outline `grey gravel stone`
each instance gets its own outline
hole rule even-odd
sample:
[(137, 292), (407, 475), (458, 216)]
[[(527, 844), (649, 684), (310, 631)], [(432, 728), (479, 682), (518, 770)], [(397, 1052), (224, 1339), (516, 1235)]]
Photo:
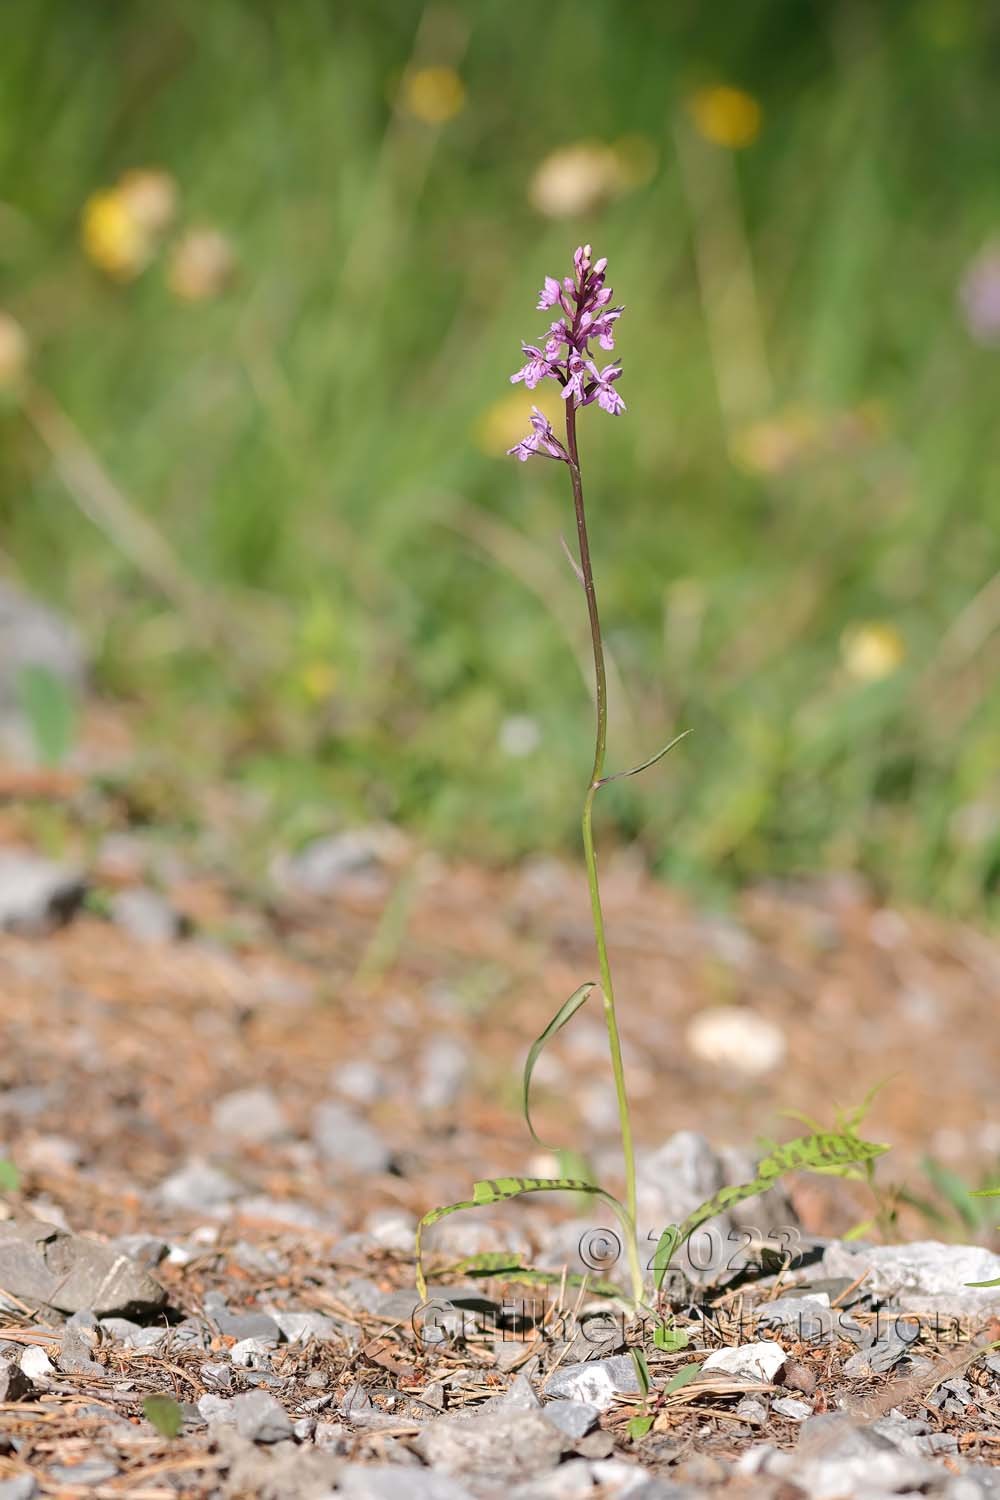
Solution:
[(183, 918), (160, 893), (149, 887), (132, 887), (117, 892), (110, 901), (110, 916), (114, 924), (135, 941), (147, 944), (163, 944), (175, 941), (183, 935), (185, 928)]
[(15, 1361), (0, 1356), (0, 1404), (12, 1403), (28, 1399), (34, 1394), (34, 1388), (30, 1379)]
[(230, 1365), (221, 1361), (208, 1361), (200, 1367), (200, 1375), (203, 1383), (216, 1393), (226, 1393), (232, 1391), (234, 1384), (234, 1375)]
[(422, 1049), (418, 1062), (417, 1102), (422, 1110), (433, 1113), (452, 1107), (460, 1095), (469, 1072), (470, 1062), (468, 1050), (458, 1039), (444, 1034), (430, 1039)]
[(25, 1474), (5, 1480), (0, 1481), (0, 1500), (34, 1500), (39, 1493), (37, 1483), (33, 1475)]
[(564, 1445), (562, 1434), (539, 1412), (530, 1410), (497, 1410), (479, 1414), (475, 1422), (443, 1418), (432, 1422), (418, 1438), (418, 1446), (431, 1467), (455, 1475), (487, 1478), (499, 1483), (514, 1483), (555, 1467), (559, 1462)]
[(379, 1134), (373, 1127), (340, 1102), (329, 1101), (317, 1106), (313, 1116), (313, 1137), (318, 1148), (327, 1162), (352, 1174), (378, 1173), (387, 1170), (391, 1162), (391, 1153)]
[(289, 1134), (288, 1122), (284, 1111), (272, 1092), (265, 1088), (248, 1088), (232, 1092), (217, 1100), (212, 1111), (212, 1128), (229, 1141), (251, 1144), (263, 1144), (279, 1140)]
[(792, 1328), (802, 1340), (815, 1340), (831, 1336), (834, 1320), (834, 1314), (831, 1308), (829, 1295), (824, 1292), (806, 1294), (800, 1297), (788, 1296), (757, 1305), (752, 1312), (753, 1321), (757, 1329), (777, 1327)]
[(803, 1424), (795, 1454), (781, 1456), (788, 1461), (776, 1469), (772, 1461), (768, 1472), (780, 1472), (790, 1478), (814, 1500), (841, 1500), (844, 1495), (873, 1496), (932, 1491), (934, 1484), (942, 1477), (941, 1470), (924, 1460), (899, 1452), (889, 1440), (869, 1427), (863, 1427), (842, 1413), (830, 1413), (810, 1418)]
[(384, 1071), (369, 1059), (362, 1058), (349, 1061), (334, 1070), (330, 1080), (332, 1088), (338, 1093), (358, 1104), (369, 1105), (381, 1098), (387, 1091)]
[(82, 900), (85, 890), (85, 880), (79, 871), (18, 849), (1, 849), (0, 854), (0, 929), (29, 936), (42, 936), (69, 921)]
[(48, 1306), (70, 1313), (83, 1309), (93, 1310), (99, 1315), (150, 1313), (165, 1305), (166, 1291), (140, 1266), (110, 1246), (71, 1234), (36, 1219), (0, 1220), (0, 1286), (23, 1302)]
[(92, 1358), (92, 1346), (81, 1334), (80, 1330), (67, 1326), (64, 1332), (58, 1361), (59, 1367), (64, 1373), (105, 1375), (104, 1366)]
[(813, 1409), (810, 1403), (793, 1397), (781, 1397), (772, 1401), (772, 1411), (791, 1420), (803, 1421), (813, 1415)]
[(321, 1313), (310, 1311), (299, 1312), (275, 1311), (273, 1315), (281, 1334), (291, 1343), (305, 1343), (312, 1339), (319, 1341), (334, 1339), (337, 1335), (336, 1325), (331, 1318)]
[(768, 1407), (766, 1402), (756, 1395), (747, 1395), (738, 1402), (735, 1408), (735, 1413), (741, 1420), (754, 1427), (762, 1426), (766, 1423), (768, 1415)]
[(586, 1402), (601, 1411), (607, 1410), (612, 1404), (617, 1394), (639, 1394), (639, 1385), (634, 1363), (630, 1355), (617, 1355), (605, 1359), (587, 1361), (560, 1367), (546, 1383), (544, 1393), (550, 1397)]
[(288, 1416), (275, 1397), (261, 1389), (233, 1397), (231, 1403), (237, 1431), (250, 1441), (267, 1444), (281, 1441), (292, 1436), (292, 1425)]
[(823, 1267), (826, 1274), (858, 1276), (867, 1269), (869, 1273), (864, 1283), (866, 1291), (880, 1298), (894, 1297), (905, 1311), (940, 1311), (956, 1315), (983, 1313), (1000, 1310), (1000, 1286), (989, 1288), (972, 1288), (966, 1283), (1000, 1278), (1000, 1257), (982, 1247), (926, 1241), (902, 1245), (858, 1246), (834, 1241), (824, 1252)]
[(592, 1403), (567, 1399), (557, 1399), (550, 1402), (543, 1408), (544, 1414), (566, 1437), (575, 1440), (584, 1437), (597, 1423), (600, 1413), (599, 1408)]
[(380, 894), (386, 887), (388, 865), (397, 859), (405, 847), (405, 840), (398, 830), (384, 825), (344, 831), (315, 839), (294, 854), (278, 856), (271, 867), (272, 879), (282, 895), (295, 899), (333, 896), (346, 887), (361, 882), (375, 894)]
[(155, 1236), (147, 1234), (133, 1234), (118, 1237), (111, 1242), (113, 1248), (128, 1256), (144, 1269), (153, 1270), (168, 1255), (170, 1247), (166, 1242)]
[(107, 1482), (116, 1477), (119, 1471), (116, 1465), (107, 1460), (97, 1458), (85, 1459), (77, 1465), (61, 1464), (52, 1464), (48, 1470), (48, 1477), (62, 1485), (78, 1487), (96, 1486)]
[(405, 1500), (473, 1500), (472, 1492), (456, 1479), (446, 1474), (408, 1468), (403, 1475), (396, 1464), (352, 1464), (342, 1468), (337, 1477), (337, 1495), (349, 1500), (401, 1500), (405, 1494)]
[(268, 1370), (271, 1366), (271, 1355), (277, 1346), (275, 1341), (252, 1337), (240, 1340), (232, 1346), (229, 1352), (232, 1363), (235, 1367), (252, 1370)]
[(904, 1339), (894, 1330), (859, 1350), (846, 1361), (843, 1367), (843, 1373), (850, 1378), (861, 1378), (888, 1372), (912, 1351), (918, 1330), (914, 1329), (914, 1339)]
[(157, 1188), (157, 1197), (165, 1208), (201, 1212), (221, 1209), (240, 1195), (239, 1185), (225, 1172), (196, 1157), (166, 1178)]
[(219, 1292), (209, 1292), (204, 1299), (204, 1314), (211, 1320), (222, 1334), (240, 1341), (259, 1340), (276, 1345), (281, 1339), (281, 1330), (277, 1321), (267, 1313), (255, 1311), (231, 1312)]

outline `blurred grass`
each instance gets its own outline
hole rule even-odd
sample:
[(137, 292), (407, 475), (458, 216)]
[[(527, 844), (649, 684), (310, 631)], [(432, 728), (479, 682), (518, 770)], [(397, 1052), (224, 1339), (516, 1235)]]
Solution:
[[(501, 458), (519, 342), (539, 330), (535, 291), (583, 238), (608, 257), (627, 315), (620, 326), (627, 418), (589, 413), (582, 435), (599, 586), (620, 692), (611, 752), (625, 766), (685, 726), (695, 733), (644, 781), (610, 789), (604, 814), (666, 874), (719, 890), (744, 877), (855, 865), (892, 893), (970, 912), (995, 902), (1000, 883), (1000, 604), (996, 597), (1000, 449), (995, 412), (999, 353), (971, 340), (955, 295), (965, 266), (1000, 224), (1000, 145), (993, 126), (1000, 15), (960, 0), (881, 5), (754, 0), (720, 21), (701, 4), (562, 0), (539, 12), (498, 0), (423, 6), (413, 0), (105, 1), (9, 0), (0, 23), (0, 301), (32, 342), (32, 380), (58, 404), (131, 504), (153, 521), (225, 632), (157, 590), (113, 534), (83, 517), (21, 403), (8, 398), (0, 413), (0, 507), (7, 564), (83, 622), (106, 690), (140, 703), (152, 738), (194, 776), (224, 771), (256, 788), (273, 825), (299, 835), (332, 814), (399, 817), (438, 840), (496, 858), (575, 842), (579, 790), (589, 767), (590, 716), (577, 660), (586, 621), (557, 537), (570, 526), (561, 473)], [(78, 231), (85, 200), (135, 167), (164, 169), (177, 181), (180, 210), (162, 251), (140, 276), (118, 283), (86, 260)], [(584, 141), (603, 143), (642, 168), (584, 212), (553, 218), (528, 196), (535, 170), (554, 150)], [(178, 301), (164, 272), (170, 239), (197, 224), (221, 230), (238, 260), (233, 284), (199, 302)], [(688, 108), (694, 90), (718, 82), (739, 86), (760, 106), (760, 135), (740, 151), (707, 142)], [(408, 112), (406, 82), (420, 66), (447, 66), (462, 80), (436, 124)]]

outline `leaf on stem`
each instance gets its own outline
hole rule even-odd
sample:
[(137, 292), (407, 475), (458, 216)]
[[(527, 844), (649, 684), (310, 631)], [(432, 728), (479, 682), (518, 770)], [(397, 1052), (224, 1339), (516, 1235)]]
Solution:
[(682, 740), (693, 732), (689, 729), (682, 732), (648, 759), (637, 766), (630, 769), (600, 778), (596, 785), (600, 787), (619, 780), (635, 776), (654, 765), (663, 758)]
[(537, 1061), (546, 1044), (576, 1013), (586, 1003), (596, 986), (596, 982), (589, 981), (579, 987), (563, 1004), (529, 1050), (524, 1067), (522, 1089), (522, 1108), (525, 1120), (533, 1140), (541, 1146), (551, 1150), (557, 1149), (542, 1140), (535, 1130), (530, 1116), (529, 1101), (530, 1082)]
[(640, 1348), (632, 1347), (631, 1353), (642, 1397), (648, 1397), (651, 1385), (650, 1374), (645, 1354)]
[(566, 556), (578, 580), (582, 587), (586, 588), (586, 584), (583, 572), (564, 537), (561, 534), (560, 541)]
[(732, 1205), (770, 1189), (781, 1175), (794, 1170), (825, 1172), (855, 1163), (867, 1162), (889, 1150), (886, 1145), (866, 1141), (850, 1133), (818, 1132), (812, 1135), (798, 1138), (777, 1147), (757, 1164), (757, 1178), (749, 1183), (724, 1187), (688, 1216), (678, 1229), (669, 1229), (662, 1235), (653, 1259), (655, 1289), (660, 1290), (672, 1255), (704, 1222), (719, 1215)]
[(472, 1199), (438, 1207), (427, 1212), (418, 1222), (415, 1239), (416, 1285), (419, 1296), (426, 1301), (427, 1289), (422, 1256), (422, 1237), (424, 1229), (445, 1217), (456, 1212), (482, 1206), (488, 1206), (530, 1193), (564, 1191), (589, 1194), (600, 1198), (610, 1206), (616, 1214), (626, 1234), (633, 1237), (635, 1232), (631, 1217), (622, 1203), (611, 1194), (593, 1184), (578, 1179), (568, 1178), (543, 1179), (539, 1178), (505, 1177), (474, 1182)]

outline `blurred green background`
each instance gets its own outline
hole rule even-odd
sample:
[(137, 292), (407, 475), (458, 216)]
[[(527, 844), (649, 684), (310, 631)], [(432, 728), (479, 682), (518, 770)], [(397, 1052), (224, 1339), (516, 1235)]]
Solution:
[(440, 843), (497, 859), (544, 847), (576, 847), (579, 799), (592, 756), (583, 602), (558, 540), (572, 528), (563, 470), (502, 457), (525, 430), (530, 396), (507, 380), (545, 320), (533, 310), (544, 273), (561, 275), (581, 239), (608, 257), (617, 296), (626, 417), (585, 412), (581, 442), (598, 579), (613, 665), (612, 763), (632, 764), (683, 727), (695, 731), (656, 771), (608, 792), (604, 817), (661, 872), (716, 892), (757, 875), (858, 867), (896, 897), (980, 912), (1000, 888), (1000, 548), (1000, 258), (1000, 139), (995, 128), (1000, 11), (971, 1), (751, 0), (725, 11), (689, 0), (420, 3), (416, 0), (7, 0), (0, 23), (0, 510), (6, 569), (81, 622), (105, 693), (124, 702), (180, 783), (223, 774), (250, 789), (275, 836), (303, 838), (336, 816), (397, 819)]

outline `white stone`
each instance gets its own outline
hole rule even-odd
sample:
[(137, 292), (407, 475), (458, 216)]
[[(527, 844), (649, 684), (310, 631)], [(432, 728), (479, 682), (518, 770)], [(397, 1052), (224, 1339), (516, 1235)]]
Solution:
[(824, 1274), (835, 1277), (848, 1276), (853, 1280), (868, 1271), (864, 1284), (866, 1292), (882, 1297), (896, 1297), (902, 1309), (908, 1311), (939, 1311), (956, 1315), (1000, 1310), (1000, 1287), (971, 1287), (968, 1283), (1000, 1279), (1000, 1257), (983, 1247), (924, 1241), (900, 1245), (884, 1245), (860, 1248), (837, 1241), (827, 1247), (823, 1260)]
[(718, 1350), (709, 1355), (702, 1365), (702, 1372), (707, 1373), (715, 1371), (741, 1376), (756, 1380), (771, 1382), (784, 1364), (787, 1356), (778, 1344), (767, 1340)]
[(787, 1051), (784, 1033), (777, 1025), (746, 1007), (733, 1005), (711, 1007), (698, 1012), (687, 1025), (686, 1038), (689, 1049), (696, 1058), (720, 1069), (735, 1072), (748, 1077), (757, 1077), (775, 1069), (783, 1062)]

